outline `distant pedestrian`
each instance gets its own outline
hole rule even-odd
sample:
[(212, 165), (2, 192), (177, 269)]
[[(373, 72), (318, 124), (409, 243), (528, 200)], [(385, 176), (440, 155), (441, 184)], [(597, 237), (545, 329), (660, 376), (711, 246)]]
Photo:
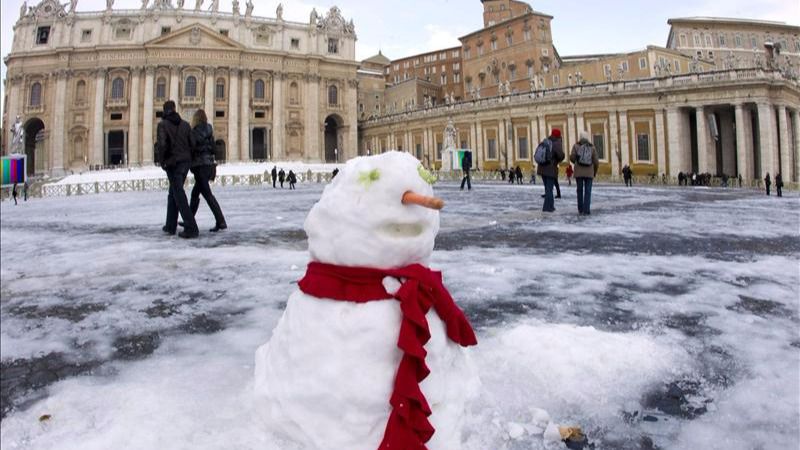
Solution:
[(578, 210), (580, 215), (591, 215), (591, 198), (593, 179), (596, 175), (599, 168), (599, 161), (596, 150), (591, 142), (589, 133), (581, 130), (579, 142), (574, 145), (571, 151), (569, 160), (575, 164), (574, 174), (576, 179)]
[(682, 171), (680, 173), (679, 171), (678, 178), (679, 186), (682, 186), (684, 183), (685, 177)]
[(219, 204), (211, 190), (209, 182), (214, 180), (216, 176), (215, 149), (215, 143), (212, 125), (208, 123), (207, 115), (203, 109), (198, 109), (194, 114), (192, 120), (192, 141), (194, 149), (192, 157), (191, 171), (195, 179), (195, 183), (192, 189), (190, 199), (190, 207), (192, 214), (196, 215), (202, 195), (209, 207), (215, 219), (215, 225), (209, 232), (217, 232), (227, 228), (227, 224)]
[(516, 179), (516, 172), (514, 167), (510, 167), (508, 170), (508, 178), (509, 184), (514, 184)]
[(740, 174), (738, 174), (738, 180), (739, 188), (741, 188), (743, 183), (742, 175)]
[(26, 203), (28, 196), (28, 183), (26, 179), (23, 184), (23, 198)]
[(530, 182), (530, 184), (536, 184), (536, 171), (534, 170), (532, 170)]
[(17, 205), (17, 200), (18, 194), (17, 187), (17, 183), (14, 183), (12, 189), (12, 195), (14, 202), (15, 205)]
[(622, 170), (624, 182), (627, 187), (631, 187), (632, 185), (632, 177), (633, 173), (631, 168), (627, 165), (625, 165)]
[(505, 181), (506, 177), (506, 171), (505, 169), (501, 169), (499, 170), (501, 177), (501, 181)]
[(775, 182), (776, 192), (778, 197), (782, 197), (782, 191), (783, 183), (781, 173), (777, 173), (775, 177)]
[(554, 185), (557, 180), (558, 170), (558, 165), (565, 157), (562, 147), (561, 133), (559, 129), (555, 128), (551, 131), (551, 135), (544, 140), (537, 149), (537, 155), (540, 149), (544, 148), (549, 149), (549, 158), (543, 159), (536, 157), (537, 167), (537, 174), (542, 178), (545, 189), (544, 200), (542, 211), (547, 212), (551, 212), (555, 211), (553, 192)]
[(289, 189), (292, 190), (296, 190), (295, 185), (297, 181), (296, 174), (291, 170), (289, 170), (287, 178), (287, 180), (289, 184)]
[(276, 188), (277, 174), (277, 169), (274, 165), (271, 171), (271, 177), (273, 188)]
[(339, 172), (339, 170), (338, 168), (334, 168), (332, 172), (331, 180), (332, 180), (336, 177)]
[(461, 165), (463, 173), (463, 177), (461, 182), (460, 189), (463, 190), (466, 182), (469, 191), (471, 189), (471, 178), (470, 173), (472, 166), (472, 157), (470, 151), (465, 151), (462, 158)]
[(770, 194), (771, 181), (770, 174), (767, 172), (764, 180), (766, 189), (766, 195), (769, 196)]
[(281, 168), (278, 173), (278, 180), (280, 184), (280, 187), (282, 188), (285, 186), (283, 186), (285, 179), (286, 174), (285, 173), (283, 169)]
[(571, 164), (568, 164), (566, 171), (566, 175), (568, 180), (568, 185), (572, 186), (571, 185), (571, 180), (574, 173), (574, 170)]

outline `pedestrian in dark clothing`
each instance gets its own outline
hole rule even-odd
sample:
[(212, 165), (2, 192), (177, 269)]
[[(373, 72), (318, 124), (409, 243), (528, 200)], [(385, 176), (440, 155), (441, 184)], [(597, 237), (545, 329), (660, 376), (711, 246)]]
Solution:
[(201, 193), (215, 217), (215, 227), (209, 230), (211, 233), (228, 228), (219, 204), (212, 192), (209, 183), (216, 178), (216, 165), (214, 160), (215, 144), (212, 125), (208, 123), (206, 114), (203, 109), (198, 109), (193, 116), (192, 140), (194, 151), (192, 158), (191, 170), (195, 179), (195, 183), (191, 192), (190, 209), (195, 216), (199, 206)]
[(559, 129), (553, 129), (550, 136), (546, 139), (550, 140), (552, 158), (549, 163), (539, 164), (537, 168), (537, 174), (542, 178), (545, 189), (545, 198), (542, 211), (546, 212), (551, 212), (555, 211), (553, 192), (553, 188), (557, 178), (558, 170), (558, 164), (563, 161), (565, 156), (562, 147), (561, 133)]
[(271, 177), (273, 188), (276, 188), (277, 175), (277, 171), (276, 166), (273, 166), (272, 170), (271, 171)]
[(169, 234), (176, 234), (179, 213), (185, 225), (184, 230), (178, 235), (183, 238), (195, 238), (200, 234), (184, 190), (184, 183), (192, 161), (191, 127), (176, 111), (174, 101), (164, 102), (162, 119), (159, 123), (157, 129), (157, 146), (162, 168), (166, 173), (169, 180), (169, 189), (166, 222), (162, 230)]
[(741, 189), (742, 185), (743, 180), (741, 174), (738, 175), (738, 180), (739, 186)]
[(516, 168), (515, 172), (518, 185), (519, 184), (523, 184), (523, 178), (524, 178), (522, 170), (520, 166), (518, 165)]
[(289, 184), (289, 189), (292, 190), (296, 190), (295, 185), (297, 181), (297, 179), (295, 173), (291, 170), (290, 169), (287, 176), (287, 180)]
[(17, 198), (18, 194), (17, 187), (17, 183), (14, 183), (13, 187), (12, 188), (12, 195), (14, 202), (15, 205), (17, 205)]
[(627, 187), (631, 187), (632, 185), (632, 169), (627, 165), (625, 165), (622, 170), (624, 180)]
[(500, 169), (499, 171), (501, 175), (501, 180), (504, 181), (505, 181), (506, 177), (506, 173), (505, 169)]
[(775, 177), (775, 182), (776, 192), (778, 197), (782, 197), (782, 191), (783, 183), (781, 173), (777, 173)]
[(579, 142), (574, 145), (571, 151), (569, 159), (575, 165), (574, 174), (576, 179), (578, 210), (580, 215), (591, 215), (591, 198), (593, 179), (596, 175), (599, 168), (599, 161), (596, 150), (591, 142), (589, 133), (581, 130)]
[(678, 177), (679, 186), (683, 186), (684, 176), (683, 172), (679, 172)]
[(283, 186), (285, 179), (285, 173), (283, 169), (280, 169), (278, 173), (278, 178), (281, 188), (285, 187)]
[(23, 184), (23, 197), (24, 201), (27, 201), (28, 193), (28, 184), (26, 179)]
[(512, 167), (511, 166), (508, 170), (508, 180), (509, 184), (513, 184), (515, 183), (516, 175), (515, 169)]
[(766, 188), (766, 195), (768, 196), (770, 195), (771, 179), (769, 173), (767, 172), (764, 180)]
[(461, 166), (462, 166), (463, 176), (460, 188), (462, 191), (466, 182), (469, 191), (471, 189), (471, 182), (470, 171), (472, 167), (472, 157), (470, 151), (466, 151), (462, 157)]
[(334, 170), (332, 172), (331, 180), (333, 180), (339, 172), (339, 170), (338, 168), (334, 168)]

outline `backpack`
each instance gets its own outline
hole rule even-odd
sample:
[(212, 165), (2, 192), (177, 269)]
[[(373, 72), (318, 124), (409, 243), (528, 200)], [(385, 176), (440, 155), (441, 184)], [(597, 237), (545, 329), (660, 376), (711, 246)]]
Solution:
[(539, 165), (549, 165), (552, 161), (552, 141), (548, 138), (546, 138), (538, 145), (534, 153), (534, 158), (535, 162)]
[(577, 156), (577, 163), (582, 166), (593, 166), (592, 149), (588, 143), (584, 143), (579, 146), (576, 152)]

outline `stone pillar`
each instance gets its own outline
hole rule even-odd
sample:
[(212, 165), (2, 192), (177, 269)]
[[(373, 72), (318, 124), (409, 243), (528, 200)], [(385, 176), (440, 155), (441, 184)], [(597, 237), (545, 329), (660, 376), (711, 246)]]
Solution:
[(529, 149), (531, 156), (531, 161), (533, 161), (532, 156), (535, 150), (538, 145), (544, 138), (540, 135), (540, 132), (537, 118), (533, 118), (530, 122), (531, 137), (531, 141), (529, 145)]
[[(569, 154), (572, 145), (578, 141), (577, 135), (578, 136), (577, 130), (575, 125), (576, 117), (575, 113), (568, 113), (566, 126), (567, 130), (562, 130), (562, 141), (564, 149), (565, 154)], [(569, 140), (566, 141), (567, 136)]]
[(666, 174), (668, 170), (666, 158), (666, 136), (664, 120), (664, 111), (656, 108), (655, 115), (655, 120), (657, 151), (657, 175), (660, 180), (661, 174)]
[(475, 122), (474, 126), (475, 130), (475, 143), (474, 145), (475, 153), (473, 156), (473, 164), (477, 168), (482, 166), (478, 166), (479, 162), (485, 168), (485, 157), (483, 149), (483, 139), (482, 128), (480, 122)]
[(617, 111), (611, 110), (609, 113), (609, 132), (610, 134), (609, 139), (608, 158), (610, 159), (612, 170), (612, 179), (618, 178), (621, 170), (617, 153), (622, 151), (620, 147), (618, 134), (619, 132)]
[(779, 133), (780, 153), (780, 172), (784, 181), (788, 181), (792, 179), (792, 170), (793, 164), (788, 131), (787, 110), (786, 105), (779, 105), (777, 108)]
[(620, 142), (621, 162), (620, 167), (620, 171), (622, 166), (626, 165), (630, 165), (630, 153), (628, 129), (628, 120), (626, 111), (619, 111)]
[(698, 156), (698, 173), (705, 173), (709, 172), (709, 159), (708, 140), (709, 134), (706, 120), (704, 107), (702, 105), (696, 107), (695, 113), (696, 119), (697, 152)]
[(145, 165), (152, 165), (154, 161), (154, 143), (153, 128), (154, 98), (154, 79), (155, 67), (145, 67), (145, 80), (143, 108), (142, 139), (142, 163)]
[(273, 85), (272, 107), (273, 123), (273, 159), (280, 160), (284, 157), (285, 153), (284, 142), (285, 134), (285, 130), (283, 118), (284, 111), (283, 96), (283, 78), (286, 75), (280, 72), (275, 72), (272, 79)]
[(736, 138), (737, 174), (742, 176), (743, 180), (750, 180), (752, 177), (752, 169), (749, 156), (752, 151), (751, 145), (752, 140), (748, 141), (746, 130), (749, 126), (750, 116), (749, 112), (745, 110), (743, 104), (736, 104), (735, 109)]
[(140, 110), (139, 106), (140, 98), (140, 75), (141, 67), (134, 67), (131, 71), (131, 87), (129, 115), (128, 152), (128, 165), (139, 165), (141, 161), (140, 156), (142, 148), (140, 143), (139, 128)]
[(793, 154), (794, 156), (795, 170), (793, 180), (795, 182), (800, 182), (800, 112), (796, 109), (792, 111), (793, 138), (794, 144)]
[(307, 100), (305, 103), (306, 107), (305, 134), (305, 146), (304, 159), (314, 161), (324, 162), (324, 146), (320, 145), (321, 127), (324, 129), (324, 125), (319, 116), (319, 83), (320, 79), (318, 75), (313, 74), (306, 77), (306, 96)]
[(761, 167), (761, 173), (757, 174), (757, 179), (763, 178), (768, 171), (773, 179), (778, 168), (777, 167), (775, 155), (778, 142), (777, 141), (774, 113), (774, 109), (770, 103), (758, 103), (757, 108), (758, 112), (759, 144)]
[(584, 118), (583, 113), (578, 113), (576, 116), (577, 123), (577, 127), (576, 134), (578, 136), (574, 142), (573, 140), (573, 143), (577, 143), (579, 139), (580, 133), (582, 131), (587, 131)]
[(736, 147), (735, 142), (736, 140), (734, 128), (734, 118), (729, 108), (724, 111), (720, 113), (719, 134), (722, 145), (722, 160), (717, 162), (721, 165), (721, 172), (729, 176), (736, 176)]
[(343, 162), (354, 156), (357, 143), (357, 132), (358, 130), (357, 115), (358, 95), (357, 90), (358, 84), (357, 79), (354, 78), (347, 81), (344, 102), (345, 111), (350, 111), (342, 118), (345, 122), (346, 136), (344, 148), (339, 150), (344, 154), (345, 158), (340, 161)]
[(2, 147), (6, 154), (10, 154), (12, 147), (13, 133), (11, 129), (15, 122), (17, 115), (22, 116), (22, 109), (19, 103), (20, 96), (20, 92), (22, 89), (22, 77), (18, 75), (7, 77), (8, 82), (6, 86), (8, 90), (8, 100), (6, 122), (4, 125), (4, 130), (6, 134), (6, 145)]
[(50, 155), (52, 159), (51, 168), (51, 174), (54, 176), (62, 176), (64, 173), (64, 156), (70, 146), (66, 145), (65, 132), (66, 127), (65, 122), (66, 113), (65, 112), (67, 100), (66, 95), (67, 83), (70, 73), (66, 70), (62, 69), (57, 72), (56, 90), (53, 120), (53, 130), (50, 141)]
[(239, 98), (240, 94), (239, 87), (239, 68), (230, 69), (229, 76), (228, 115), (228, 140), (227, 144), (228, 154), (226, 159), (229, 161), (240, 161), (240, 149), (238, 141), (239, 121)]
[(95, 165), (104, 163), (104, 153), (105, 149), (104, 134), (104, 110), (105, 84), (107, 71), (104, 69), (96, 69), (95, 92), (94, 117), (92, 127), (92, 141), (90, 149), (90, 164)]
[(510, 150), (508, 146), (506, 131), (508, 125), (507, 121), (504, 119), (499, 122), (499, 127), (497, 139), (497, 156), (499, 164), (503, 167), (508, 167), (510, 158), (513, 158), (513, 155), (509, 155)]
[(205, 82), (204, 110), (208, 118), (209, 123), (213, 123), (215, 115), (215, 109), (214, 105), (215, 99), (215, 83), (216, 85), (215, 69), (210, 66), (204, 66)]
[(239, 146), (240, 150), (240, 160), (247, 161), (251, 160), (250, 140), (251, 136), (250, 123), (250, 88), (251, 84), (250, 71), (246, 69), (242, 70), (241, 89), (240, 120), (240, 127), (241, 125)]
[(169, 99), (175, 101), (176, 105), (176, 111), (181, 112), (180, 103), (181, 94), (179, 90), (180, 84), (180, 74), (181, 66), (174, 65), (170, 67), (170, 82)]

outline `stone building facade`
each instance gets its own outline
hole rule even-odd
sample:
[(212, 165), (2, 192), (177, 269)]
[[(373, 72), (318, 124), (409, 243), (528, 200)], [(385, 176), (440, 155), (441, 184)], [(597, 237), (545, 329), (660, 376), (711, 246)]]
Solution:
[(171, 0), (144, 1), (141, 10), (114, 10), (110, 0), (106, 11), (76, 12), (74, 0), (69, 9), (54, 0), (43, 0), (34, 7), (23, 7), (14, 29), (12, 51), (5, 59), (7, 70), (3, 145), (5, 153), (11, 151), (11, 127), (19, 119), (25, 131), (24, 153), (29, 154), (29, 170), (35, 173), (56, 175), (89, 167), (153, 164), (155, 132), (164, 100), (176, 100), (179, 112), (188, 120), (196, 109), (203, 108), (214, 125), (218, 159), (230, 161), (289, 159), (314, 162), (342, 160), (355, 154), (357, 143), (357, 63), (355, 59), (355, 31), (352, 21), (346, 21), (335, 6), (322, 16), (312, 11), (306, 24), (283, 20), (281, 6), (273, 19), (252, 16), (253, 4), (249, 0), (243, 12), (236, 1), (232, 12), (220, 12), (216, 0), (207, 11), (198, 0), (193, 9), (173, 6)]

